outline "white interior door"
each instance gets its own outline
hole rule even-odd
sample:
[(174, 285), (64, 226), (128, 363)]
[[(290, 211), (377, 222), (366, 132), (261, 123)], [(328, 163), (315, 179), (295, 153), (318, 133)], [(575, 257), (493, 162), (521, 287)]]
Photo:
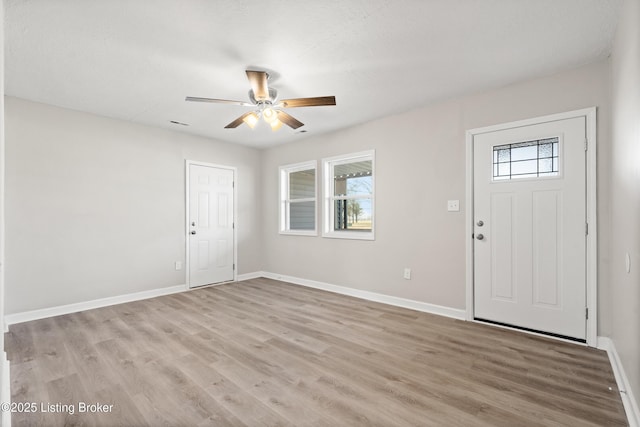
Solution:
[(474, 163), (474, 318), (482, 319), (584, 340), (586, 336), (586, 177), (585, 162), (586, 120), (584, 116), (473, 135)]
[(234, 173), (233, 169), (222, 168), (192, 164), (189, 164), (188, 217), (188, 236), (189, 254), (188, 267), (190, 288), (234, 280)]

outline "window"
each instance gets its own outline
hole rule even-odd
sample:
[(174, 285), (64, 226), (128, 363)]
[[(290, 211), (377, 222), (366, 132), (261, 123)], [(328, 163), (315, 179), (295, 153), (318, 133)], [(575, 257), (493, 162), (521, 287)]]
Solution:
[(527, 178), (533, 178), (554, 176), (558, 176), (559, 170), (559, 138), (555, 137), (512, 144), (501, 145), (493, 147), (493, 181)]
[(308, 235), (317, 235), (316, 222), (316, 161), (313, 161), (280, 167), (280, 233), (285, 234)]
[(374, 151), (367, 152), (331, 158), (323, 160), (324, 186), (324, 221), (323, 236), (328, 237), (370, 240), (374, 240)]

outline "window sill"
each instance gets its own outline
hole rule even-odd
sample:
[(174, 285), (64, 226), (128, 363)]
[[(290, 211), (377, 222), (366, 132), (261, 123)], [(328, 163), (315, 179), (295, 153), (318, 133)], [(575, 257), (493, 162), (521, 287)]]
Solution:
[(324, 232), (322, 237), (327, 238), (343, 239), (358, 240), (366, 240), (371, 241), (375, 240), (374, 231), (368, 232), (346, 231), (336, 231), (334, 232)]
[(303, 230), (298, 231), (294, 230), (283, 230), (279, 231), (280, 236), (281, 235), (286, 235), (307, 236), (318, 236), (318, 232), (315, 230), (309, 230), (301, 231)]

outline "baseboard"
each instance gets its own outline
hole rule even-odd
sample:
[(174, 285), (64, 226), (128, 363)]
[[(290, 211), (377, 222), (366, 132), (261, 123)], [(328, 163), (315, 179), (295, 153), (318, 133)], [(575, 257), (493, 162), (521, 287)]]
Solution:
[(255, 272), (242, 274), (237, 275), (236, 280), (238, 282), (243, 281), (264, 277), (264, 272), (260, 271)]
[(9, 325), (61, 315), (119, 304), (141, 300), (187, 291), (188, 289), (187, 285), (179, 285), (175, 286), (133, 293), (65, 305), (5, 315), (5, 331), (6, 333)]
[(465, 320), (466, 311), (403, 298), (396, 297), (342, 286), (316, 281), (262, 271), (261, 276), (263, 277), (331, 292), (355, 297), (367, 300), (434, 314), (462, 320)]
[[(152, 298), (190, 290), (187, 285), (179, 285), (175, 286), (128, 294), (66, 305), (30, 311), (5, 315), (4, 332), (8, 332), (9, 325), (61, 315), (92, 309), (119, 304)], [(264, 277), (264, 273), (260, 271), (256, 272), (241, 274), (237, 275), (236, 281), (241, 281)]]
[[(11, 403), (10, 386), (10, 362), (7, 360), (5, 351), (0, 355), (1, 359), (2, 379), (0, 387), (0, 403)], [(1, 420), (1, 427), (11, 427), (11, 411), (2, 411)]]
[(630, 427), (640, 427), (640, 411), (629, 382), (618, 354), (613, 341), (607, 337), (598, 337), (598, 343), (597, 348), (607, 351), (608, 356), (613, 370), (618, 389), (620, 390), (620, 395), (624, 406), (628, 421)]

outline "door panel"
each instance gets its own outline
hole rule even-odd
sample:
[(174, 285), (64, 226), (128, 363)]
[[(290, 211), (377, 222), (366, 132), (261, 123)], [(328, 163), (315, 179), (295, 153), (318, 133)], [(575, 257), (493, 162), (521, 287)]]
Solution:
[(190, 164), (189, 169), (189, 225), (188, 229), (189, 251), (189, 286), (194, 287), (234, 280), (234, 246), (233, 201), (234, 193), (233, 188), (234, 172), (230, 169)]
[(229, 199), (228, 194), (222, 193), (218, 193), (218, 227), (223, 228), (229, 228), (229, 219), (228, 215), (229, 209), (229, 205), (228, 201)]
[[(204, 229), (209, 228), (209, 191), (205, 192), (200, 192), (198, 195), (198, 208), (197, 223), (199, 228)], [(203, 184), (207, 185), (208, 188), (208, 184)]]
[(474, 135), (474, 317), (531, 329), (582, 339), (586, 338), (586, 222), (585, 117), (567, 119)]
[(562, 210), (561, 203), (562, 192), (557, 191), (533, 192), (533, 221), (532, 225), (533, 241), (533, 272), (534, 304), (549, 307), (561, 308), (559, 303), (562, 292), (561, 285), (561, 277), (559, 273), (562, 263), (562, 246), (561, 214)]
[(227, 249), (230, 242), (226, 240), (218, 240), (217, 243), (218, 245), (216, 254), (217, 254), (216, 266), (219, 268), (223, 268), (229, 264), (228, 253)]
[(501, 241), (502, 245), (491, 245), (492, 252), (491, 256), (493, 265), (491, 270), (492, 298), (499, 299), (511, 301), (516, 301), (516, 290), (514, 286), (513, 239), (514, 235), (513, 228), (513, 211), (514, 195), (508, 193), (491, 195), (492, 202), (491, 209), (491, 224), (495, 224), (492, 228), (492, 240)]

